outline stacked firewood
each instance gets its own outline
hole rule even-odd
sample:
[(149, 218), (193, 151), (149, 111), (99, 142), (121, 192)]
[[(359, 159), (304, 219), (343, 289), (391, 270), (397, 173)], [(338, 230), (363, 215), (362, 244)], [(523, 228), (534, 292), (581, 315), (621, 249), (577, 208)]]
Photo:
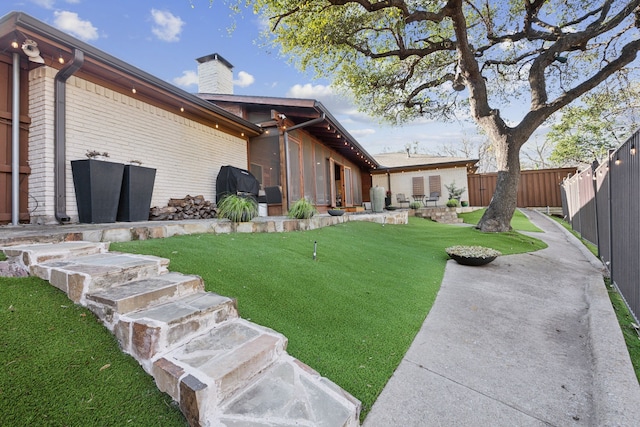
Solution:
[(214, 218), (216, 214), (215, 206), (209, 201), (205, 199), (203, 195), (193, 196), (188, 195), (180, 199), (170, 199), (168, 205), (164, 207), (152, 207), (150, 210), (150, 220), (157, 220), (155, 221), (168, 220), (199, 219), (205, 219)]

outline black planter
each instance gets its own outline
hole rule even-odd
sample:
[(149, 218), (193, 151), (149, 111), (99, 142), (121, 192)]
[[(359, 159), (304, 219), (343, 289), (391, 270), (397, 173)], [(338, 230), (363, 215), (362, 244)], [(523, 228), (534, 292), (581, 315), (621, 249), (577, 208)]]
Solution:
[(71, 161), (72, 171), (79, 219), (80, 223), (113, 223), (116, 219), (124, 169), (124, 164), (89, 159)]
[(156, 169), (149, 168), (133, 165), (125, 165), (124, 172), (117, 213), (117, 221), (147, 221), (149, 218), (149, 213), (153, 190), (155, 179)]
[(327, 212), (332, 216), (342, 216), (345, 212), (344, 210), (336, 209), (329, 209)]

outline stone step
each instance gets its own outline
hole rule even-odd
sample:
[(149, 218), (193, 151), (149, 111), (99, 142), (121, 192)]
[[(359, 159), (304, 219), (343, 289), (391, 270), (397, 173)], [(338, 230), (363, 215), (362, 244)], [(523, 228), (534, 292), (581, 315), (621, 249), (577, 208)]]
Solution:
[(285, 351), (287, 342), (286, 337), (272, 330), (241, 319), (237, 319), (212, 328), (190, 341), (157, 359), (153, 366), (152, 373), (160, 390), (166, 392), (179, 403), (182, 411), (191, 425), (204, 425), (203, 420), (214, 418), (220, 404), (244, 387), (255, 377), (274, 363)]
[(105, 324), (111, 331), (121, 315), (127, 313), (144, 309), (171, 301), (181, 297), (204, 291), (204, 282), (199, 276), (170, 272), (159, 276), (130, 282), (86, 295), (87, 305)]
[(108, 251), (109, 243), (104, 241), (100, 243), (81, 241), (74, 241), (70, 242), (51, 243), (35, 244), (28, 244), (12, 246), (2, 248), (9, 261), (28, 268), (33, 265), (49, 261), (67, 259), (73, 257), (104, 253)]
[(131, 281), (156, 276), (167, 272), (168, 259), (147, 255), (123, 254), (110, 252), (71, 258), (64, 260), (49, 261), (30, 266), (31, 274), (47, 280), (53, 285), (65, 292), (72, 301), (86, 305), (84, 299), (86, 294), (115, 286)]
[(243, 391), (237, 394), (221, 407), (218, 425), (225, 426), (262, 426), (266, 425), (287, 427), (300, 426), (328, 427), (339, 426), (359, 427), (360, 402), (342, 389), (306, 365), (290, 356), (284, 356)]
[(194, 336), (227, 320), (238, 318), (236, 300), (209, 292), (198, 292), (167, 303), (152, 306), (142, 310), (121, 315), (114, 327), (114, 332), (124, 350), (134, 356), (149, 373), (153, 358), (159, 353), (163, 353), (190, 339)]

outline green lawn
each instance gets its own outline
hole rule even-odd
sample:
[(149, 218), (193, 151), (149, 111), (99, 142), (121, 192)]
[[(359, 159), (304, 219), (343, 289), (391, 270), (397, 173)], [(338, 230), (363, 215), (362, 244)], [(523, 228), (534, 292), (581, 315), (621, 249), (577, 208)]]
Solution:
[(0, 278), (0, 426), (187, 426), (186, 421), (169, 396), (159, 391), (152, 378), (143, 371), (134, 359), (122, 353), (112, 334), (87, 310), (72, 303), (66, 295), (43, 280), (36, 278)]
[[(512, 219), (511, 223), (511, 227), (515, 230), (520, 231), (537, 232), (541, 232), (541, 230), (530, 222), (526, 216), (520, 210), (516, 210)], [(477, 224), (486, 210), (485, 208), (471, 212), (467, 213), (458, 214), (459, 217), (463, 219), (465, 223), (472, 224)]]
[[(111, 249), (162, 256), (171, 259), (170, 270), (202, 275), (208, 290), (237, 299), (241, 316), (281, 332), (289, 339), (289, 352), (341, 386), (363, 402), (363, 418), (403, 357), (433, 303), (441, 282), (447, 257), (443, 248), (456, 244), (490, 246), (506, 254), (527, 252), (544, 248), (544, 243), (518, 233), (484, 234), (470, 227), (444, 225), (411, 217), (409, 225), (385, 225), (361, 222), (353, 222), (306, 232), (280, 233), (177, 236), (172, 238), (114, 244)], [(184, 421), (168, 402), (170, 398), (155, 391), (152, 380), (129, 357), (120, 355), (114, 339), (86, 310), (73, 306), (60, 292), (36, 279), (0, 279), (0, 320), (4, 326), (0, 332), (0, 411), (18, 421), (27, 416), (42, 425), (120, 425), (131, 418), (148, 416), (129, 409), (133, 404), (146, 407), (149, 417), (163, 417), (161, 421), (134, 421), (136, 425), (183, 425)], [(52, 332), (74, 338), (71, 342), (49, 336)], [(117, 377), (115, 383), (103, 384), (101, 379)], [(313, 243), (317, 241), (317, 260), (313, 260)], [(106, 391), (106, 396), (98, 395), (98, 389)], [(87, 422), (86, 413), (95, 417)], [(106, 363), (112, 366), (99, 371)]]

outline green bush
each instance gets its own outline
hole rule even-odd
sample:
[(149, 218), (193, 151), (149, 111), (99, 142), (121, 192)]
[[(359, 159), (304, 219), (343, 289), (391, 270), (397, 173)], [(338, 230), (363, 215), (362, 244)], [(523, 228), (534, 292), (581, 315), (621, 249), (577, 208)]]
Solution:
[(288, 214), (289, 217), (299, 219), (306, 219), (310, 218), (315, 215), (317, 211), (314, 205), (310, 201), (305, 198), (297, 200), (289, 209)]
[(445, 185), (445, 187), (448, 191), (449, 195), (449, 199), (454, 199), (459, 200), (466, 189), (466, 187), (459, 188), (455, 186), (455, 181), (454, 181), (449, 185)]
[(449, 207), (453, 208), (454, 207), (458, 207), (459, 203), (458, 200), (455, 199), (451, 199), (447, 201), (446, 206)]
[(234, 222), (247, 222), (249, 221), (258, 215), (258, 207), (257, 203), (253, 198), (234, 195), (227, 195), (218, 203), (217, 210), (217, 214), (219, 218), (227, 218)]
[(411, 209), (417, 209), (421, 208), (422, 205), (421, 204), (419, 201), (412, 201), (414, 202), (410, 202), (409, 207)]

